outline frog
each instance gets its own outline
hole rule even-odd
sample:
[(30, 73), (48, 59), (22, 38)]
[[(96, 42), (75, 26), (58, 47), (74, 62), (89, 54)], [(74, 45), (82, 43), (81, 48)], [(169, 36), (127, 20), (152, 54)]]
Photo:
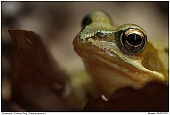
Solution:
[(87, 72), (93, 80), (99, 89), (102, 95), (109, 99), (114, 93), (116, 91), (121, 88), (129, 86), (135, 89), (139, 89), (141, 88), (151, 81), (158, 81), (163, 83), (168, 84), (168, 73), (162, 61), (159, 56), (158, 50), (148, 40), (146, 31), (140, 26), (136, 24), (129, 23), (118, 26), (113, 23), (111, 16), (104, 11), (100, 10), (96, 10), (84, 17), (82, 23), (82, 27), (79, 33), (75, 37), (73, 41), (74, 50), (82, 59), (84, 63)]

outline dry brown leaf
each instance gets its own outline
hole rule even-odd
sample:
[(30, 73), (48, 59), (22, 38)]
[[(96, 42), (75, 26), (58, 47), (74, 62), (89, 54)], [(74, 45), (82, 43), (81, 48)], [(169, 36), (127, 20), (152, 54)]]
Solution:
[(54, 63), (51, 56), (47, 51), (45, 47), (41, 41), (41, 38), (33, 32), (29, 31), (21, 30), (8, 30), (9, 33), (12, 39), (14, 47), (14, 69), (15, 69), (13, 78), (12, 82), (13, 86), (13, 92), (14, 98), (20, 106), (28, 111), (66, 111), (65, 102), (63, 98), (63, 97), (67, 81), (68, 80), (66, 74), (62, 72), (59, 68), (54, 68)]
[(89, 101), (86, 105), (84, 109), (84, 111), (132, 111), (130, 112), (137, 111), (147, 112), (151, 111), (158, 112), (163, 112), (161, 111), (167, 112), (169, 109), (169, 100), (168, 91), (169, 91), (167, 86), (161, 83), (155, 82), (151, 82), (141, 89), (140, 90), (136, 90), (130, 87), (123, 88), (116, 91), (112, 97), (109, 101), (105, 101), (100, 97), (96, 99)]

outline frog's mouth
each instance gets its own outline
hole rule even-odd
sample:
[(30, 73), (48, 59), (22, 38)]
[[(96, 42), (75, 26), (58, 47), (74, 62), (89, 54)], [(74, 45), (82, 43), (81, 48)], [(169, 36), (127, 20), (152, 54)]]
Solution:
[(73, 43), (74, 44), (74, 48), (77, 53), (82, 59), (87, 61), (89, 63), (97, 64), (97, 65), (102, 67), (106, 67), (110, 68), (113, 72), (119, 72), (123, 76), (127, 77), (135, 82), (141, 83), (152, 80), (165, 81), (166, 81), (166, 79), (162, 73), (156, 71), (148, 70), (147, 68), (143, 67), (141, 60), (140, 60), (124, 59), (120, 55), (113, 52), (112, 52), (106, 48), (100, 48), (89, 42), (83, 43), (85, 42), (78, 42), (78, 44), (75, 40)]

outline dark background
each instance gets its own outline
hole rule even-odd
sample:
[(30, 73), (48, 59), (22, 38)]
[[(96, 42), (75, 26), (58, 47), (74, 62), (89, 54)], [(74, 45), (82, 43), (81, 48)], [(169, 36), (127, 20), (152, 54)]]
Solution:
[[(109, 14), (110, 14), (115, 24), (119, 26), (119, 25), (127, 23), (134, 23), (141, 26), (146, 30), (148, 37), (149, 41), (155, 42), (155, 47), (162, 46), (168, 47), (168, 38), (169, 24), (168, 20), (169, 8), (169, 2), (1, 2), (2, 7), (1, 8), (1, 50), (2, 74), (2, 109), (8, 111), (14, 108), (10, 107), (15, 105), (9, 105), (11, 96), (11, 87), (9, 79), (10, 75), (11, 66), (9, 65), (11, 64), (9, 60), (11, 59), (10, 55), (12, 46), (12, 41), (6, 29), (18, 29), (29, 30), (33, 31), (41, 36), (45, 44), (49, 49), (54, 58), (59, 64), (62, 69), (63, 69), (71, 76), (70, 79), (72, 79), (74, 73), (78, 71), (84, 71), (84, 67), (82, 61), (74, 51), (73, 47), (72, 42), (77, 33), (80, 31), (82, 18), (89, 13), (95, 10), (103, 10)], [(74, 79), (81, 79), (74, 76)], [(15, 108), (16, 111), (20, 109)], [(73, 79), (72, 82), (76, 82)]]

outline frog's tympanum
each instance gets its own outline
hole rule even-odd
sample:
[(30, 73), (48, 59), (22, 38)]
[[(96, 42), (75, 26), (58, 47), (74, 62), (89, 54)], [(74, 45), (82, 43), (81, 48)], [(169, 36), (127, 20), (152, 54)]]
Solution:
[(109, 98), (113, 93), (116, 89), (127, 86), (131, 86), (137, 89), (142, 87), (148, 82), (152, 80), (157, 80), (168, 84), (168, 72), (165, 70), (163, 65), (158, 56), (157, 48), (156, 50), (151, 43), (147, 42), (147, 36), (145, 30), (139, 26), (135, 24), (125, 24), (120, 26), (116, 28), (108, 14), (102, 11), (95, 11), (85, 17), (82, 22), (82, 28), (75, 38), (73, 42), (74, 48), (77, 53), (83, 60), (87, 71), (96, 83), (101, 91), (105, 96)]

